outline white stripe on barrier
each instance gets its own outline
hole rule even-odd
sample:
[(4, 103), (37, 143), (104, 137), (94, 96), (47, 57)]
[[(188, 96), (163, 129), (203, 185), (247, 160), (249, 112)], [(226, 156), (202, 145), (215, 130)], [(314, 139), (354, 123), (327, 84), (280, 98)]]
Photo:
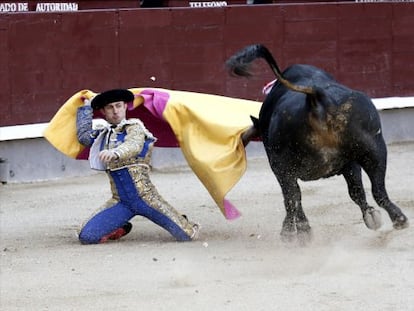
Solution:
[(35, 123), (37, 124), (32, 124), (20, 125), (0, 127), (0, 141), (15, 140), (34, 138), (43, 137), (43, 131), (47, 128), (48, 123)]
[(381, 98), (371, 99), (378, 110), (384, 110), (400, 108), (413, 108), (414, 106), (414, 97), (389, 97), (385, 98)]
[[(23, 139), (38, 138), (43, 137), (43, 132), (47, 127), (49, 123), (35, 123), (37, 124), (32, 124), (20, 125), (0, 127), (0, 141), (18, 140)], [(102, 119), (93, 119), (93, 125), (95, 126), (98, 124), (103, 124), (107, 122)]]

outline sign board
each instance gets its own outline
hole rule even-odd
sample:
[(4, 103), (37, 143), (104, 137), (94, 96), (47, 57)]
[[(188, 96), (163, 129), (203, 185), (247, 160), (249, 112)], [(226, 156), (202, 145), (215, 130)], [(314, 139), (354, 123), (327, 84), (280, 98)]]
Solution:
[(203, 1), (190, 1), (189, 4), (190, 7), (219, 7), (228, 6), (227, 1), (211, 1), (207, 2)]
[(42, 12), (59, 12), (78, 11), (78, 2), (37, 2), (33, 8), (29, 6), (29, 2), (0, 2), (0, 13), (11, 12), (27, 12), (31, 11)]

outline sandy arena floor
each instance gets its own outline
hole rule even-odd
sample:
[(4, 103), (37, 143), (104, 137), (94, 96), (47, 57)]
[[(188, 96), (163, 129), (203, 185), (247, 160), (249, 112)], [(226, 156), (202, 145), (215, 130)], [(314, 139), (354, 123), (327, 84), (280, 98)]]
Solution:
[[(137, 217), (133, 219), (134, 230), (120, 241), (99, 245), (84, 246), (78, 242), (76, 234), (79, 225), (110, 195), (106, 177), (100, 174), (81, 178), (29, 184), (14, 184), (0, 185), (0, 245), (1, 257), (0, 309), (4, 311), (17, 310), (139, 310), (151, 311), (200, 310), (274, 311), (375, 310), (403, 311), (414, 309), (414, 143), (389, 146), (388, 168), (386, 183), (390, 198), (401, 207), (410, 220), (411, 228), (399, 231), (393, 230), (386, 212), (382, 209), (383, 227), (377, 231), (371, 231), (365, 227), (358, 207), (349, 199), (343, 177), (302, 183), (303, 206), (313, 228), (314, 240), (307, 248), (281, 242), (279, 235), (285, 213), (280, 189), (265, 159), (250, 159), (248, 171), (228, 196), (244, 215), (241, 219), (230, 222), (225, 220), (203, 186), (188, 168), (172, 171), (154, 172), (152, 178), (163, 196), (179, 210), (202, 224), (199, 241), (184, 243), (175, 242), (167, 233), (147, 220)], [(369, 202), (375, 206), (370, 191), (370, 184), (365, 182)]]

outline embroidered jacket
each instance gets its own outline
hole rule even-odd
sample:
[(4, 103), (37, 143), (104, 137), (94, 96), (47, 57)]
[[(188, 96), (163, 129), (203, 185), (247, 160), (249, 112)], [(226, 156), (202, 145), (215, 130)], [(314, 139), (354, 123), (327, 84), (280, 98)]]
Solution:
[[(150, 165), (153, 146), (156, 139), (146, 128), (140, 119), (133, 119), (123, 120), (119, 125), (101, 125), (93, 130), (92, 124), (93, 112), (91, 106), (83, 106), (78, 108), (77, 115), (77, 133), (78, 139), (81, 144), (90, 148), (90, 154), (89, 158), (92, 168), (103, 170), (107, 169), (112, 170), (136, 164), (143, 164)], [(118, 155), (118, 159), (109, 163), (108, 165), (103, 164), (98, 158), (99, 152), (105, 149), (112, 150)]]

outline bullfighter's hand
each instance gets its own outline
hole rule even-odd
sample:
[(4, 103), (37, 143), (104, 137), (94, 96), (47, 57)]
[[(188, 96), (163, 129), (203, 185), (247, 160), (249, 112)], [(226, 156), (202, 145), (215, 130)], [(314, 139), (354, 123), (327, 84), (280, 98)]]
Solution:
[(85, 106), (91, 106), (91, 100), (86, 98), (83, 98), (84, 107)]
[(119, 159), (118, 158), (118, 156), (114, 151), (110, 150), (102, 150), (99, 154), (99, 158), (102, 162), (107, 163), (111, 162), (111, 161)]

